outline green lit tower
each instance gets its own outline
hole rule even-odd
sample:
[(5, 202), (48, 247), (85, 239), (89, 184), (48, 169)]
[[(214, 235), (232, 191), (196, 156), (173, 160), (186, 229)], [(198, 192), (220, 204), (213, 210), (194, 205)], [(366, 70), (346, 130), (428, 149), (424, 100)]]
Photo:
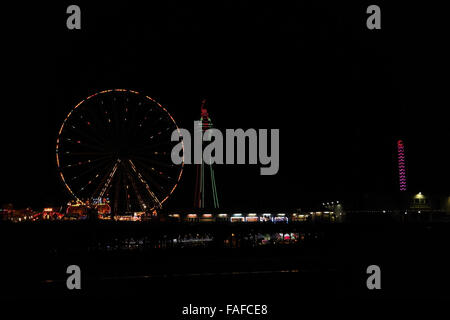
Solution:
[[(206, 163), (206, 165), (203, 160), (201, 163), (196, 165), (196, 180), (194, 200), (194, 207), (197, 208), (207, 208), (205, 207), (219, 208), (219, 203), (217, 191), (216, 186), (214, 170), (212, 163)], [(206, 108), (205, 109), (206, 101), (204, 98), (201, 105), (201, 128), (195, 128), (195, 130), (202, 130), (202, 133), (205, 133), (205, 131), (213, 127), (213, 125)]]

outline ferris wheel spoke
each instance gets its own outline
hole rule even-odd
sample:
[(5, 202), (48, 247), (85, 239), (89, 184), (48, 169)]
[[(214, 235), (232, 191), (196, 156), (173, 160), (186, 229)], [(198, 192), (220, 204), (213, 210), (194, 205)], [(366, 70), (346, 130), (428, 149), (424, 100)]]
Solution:
[(80, 156), (98, 156), (113, 155), (113, 152), (73, 152), (68, 151), (64, 152), (65, 155)]
[[(145, 197), (143, 197), (139, 189), (138, 185), (139, 181), (140, 181), (138, 176), (136, 175), (132, 169), (130, 163), (126, 166), (124, 162), (124, 167), (126, 167), (124, 171), (127, 174), (123, 176), (125, 177), (123, 178), (127, 180), (127, 185), (131, 185), (131, 191), (129, 187), (128, 189), (130, 196), (133, 189), (135, 201), (137, 198), (137, 201), (141, 210), (144, 211), (149, 207), (152, 202), (153, 204), (153, 199), (151, 199), (151, 203), (147, 203), (144, 201)], [(146, 192), (146, 188), (140, 184), (142, 187), (141, 186), (142, 191)]]
[[(73, 126), (74, 125), (69, 125), (68, 128), (69, 131), (71, 131), (75, 132), (80, 135), (89, 140), (92, 140), (100, 146), (104, 146), (105, 142), (100, 140), (96, 137), (91, 136), (89, 135), (85, 132), (81, 130), (78, 130), (77, 127)], [(71, 139), (68, 141), (77, 141), (77, 139)]]
[(174, 168), (178, 167), (172, 164), (171, 164), (156, 160), (145, 157), (137, 156), (132, 157), (134, 158), (144, 162), (150, 163), (150, 164), (166, 168)]
[[(156, 186), (161, 192), (165, 192), (166, 191), (163, 186), (162, 186), (156, 181), (159, 180), (164, 180), (168, 181), (172, 179), (159, 170), (157, 170), (153, 167), (149, 167), (149, 166), (139, 161), (136, 161), (136, 163), (139, 167), (147, 169), (148, 170), (141, 170), (142, 174), (147, 181), (150, 181), (150, 183)], [(151, 174), (154, 177), (150, 177)]]
[(139, 133), (142, 135), (148, 135), (152, 133), (153, 132), (161, 131), (161, 133), (170, 132), (172, 132), (177, 127), (173, 126), (164, 127), (156, 125), (160, 119), (163, 119), (163, 117), (159, 117), (157, 120), (152, 123), (148, 125), (141, 124), (143, 125), (137, 129), (140, 129)]
[(161, 142), (150, 144), (143, 144), (138, 146), (132, 147), (132, 151), (135, 152), (142, 152), (145, 150), (152, 149), (163, 146), (168, 146), (172, 145), (172, 142), (170, 141), (163, 141), (165, 142)]
[(163, 136), (168, 133), (172, 134), (171, 133), (177, 128), (174, 126), (157, 126), (154, 124), (153, 124), (149, 126), (142, 127), (142, 134), (144, 135), (148, 135), (153, 132), (157, 132), (160, 131), (159, 135)]
[[(92, 124), (90, 121), (86, 121), (87, 127), (96, 135), (94, 136), (100, 137), (104, 142), (107, 138), (105, 133), (109, 132), (108, 131), (106, 126), (104, 122), (99, 119), (103, 119), (103, 115), (98, 116), (100, 115), (95, 114), (92, 110), (94, 108), (85, 108), (89, 114), (92, 121)], [(102, 127), (101, 130), (94, 125), (98, 123)]]
[(152, 107), (144, 116), (143, 119), (136, 127), (132, 135), (130, 135), (134, 138), (140, 130), (145, 130), (146, 128), (150, 128), (153, 130), (155, 130), (155, 125), (164, 118), (163, 117), (162, 115), (156, 115), (156, 119), (151, 122), (152, 123), (146, 124), (144, 127), (145, 122), (149, 120), (149, 116), (148, 115), (149, 111), (154, 111)]
[(127, 131), (127, 121), (128, 123), (127, 115), (125, 111), (125, 110), (129, 110), (128, 109), (125, 104), (125, 103), (122, 102), (117, 105), (116, 110), (119, 118), (120, 128), (120, 132), (123, 133), (121, 134), (126, 136), (128, 135), (126, 131)]
[(121, 121), (119, 120), (119, 116), (118, 111), (116, 107), (116, 102), (113, 103), (115, 104), (112, 108), (112, 112), (114, 120), (113, 119), (115, 129), (115, 133), (116, 137), (120, 137), (121, 135), (121, 127), (120, 125)]
[(112, 140), (113, 138), (113, 134), (112, 129), (110, 123), (110, 121), (108, 123), (108, 119), (110, 120), (110, 119), (109, 115), (104, 106), (104, 103), (102, 99), (99, 104), (100, 112), (100, 118), (105, 121), (101, 121), (98, 123), (101, 123), (104, 129), (105, 135), (107, 134), (109, 139)]
[(152, 119), (152, 117), (148, 117), (144, 118), (143, 124), (144, 123), (147, 121), (151, 120), (151, 122), (147, 124), (147, 128), (149, 128), (153, 127), (157, 124), (161, 123), (161, 122), (165, 117), (165, 116), (162, 110), (152, 108), (150, 111), (152, 112), (156, 111), (157, 113), (153, 116), (156, 118)]
[(92, 182), (91, 180), (89, 181), (87, 181), (89, 182), (85, 184), (82, 188), (77, 191), (78, 194), (82, 193)]
[(129, 212), (130, 210), (129, 199), (128, 186), (126, 182), (126, 181), (123, 170), (122, 172), (121, 170), (120, 178), (122, 182), (123, 187), (123, 191), (122, 195), (124, 198), (122, 199), (124, 204), (125, 204), (125, 212)]
[[(101, 146), (102, 145), (105, 145), (105, 141), (110, 140), (110, 139), (107, 135), (109, 132), (106, 126), (98, 119), (97, 119), (90, 122), (89, 120), (89, 125), (88, 123), (87, 127), (93, 134), (97, 136), (100, 140), (97, 139), (97, 142), (101, 140), (102, 142)], [(102, 130), (100, 130), (96, 129), (95, 124), (95, 123), (99, 123), (102, 127)]]
[(103, 197), (106, 191), (109, 187), (114, 176), (120, 163), (120, 159), (117, 159), (117, 160), (114, 165), (110, 172), (109, 171), (108, 177), (105, 184), (102, 188), (99, 197), (101, 198)]
[(130, 169), (126, 171), (128, 179), (130, 182), (136, 194), (137, 198), (142, 210), (145, 211), (147, 207), (147, 205), (145, 204), (141, 195), (136, 184), (136, 182), (131, 175)]
[[(152, 106), (148, 106), (147, 108), (148, 108), (143, 117), (143, 121), (142, 119), (141, 123), (143, 126), (144, 122), (151, 118), (150, 113), (158, 112), (159, 111)], [(156, 123), (151, 123), (151, 125), (153, 125)], [(159, 116), (161, 115), (156, 115)]]
[[(100, 177), (100, 174), (96, 174), (91, 180), (89, 180), (79, 192), (81, 192), (87, 188), (87, 187), (91, 185), (93, 186), (95, 181)], [(90, 193), (90, 198), (94, 198), (96, 188), (95, 190), (94, 188), (94, 191)]]
[(135, 112), (133, 112), (133, 108), (130, 108), (130, 103), (129, 99), (125, 99), (125, 101), (122, 108), (123, 110), (124, 115), (124, 119), (123, 123), (124, 129), (125, 134), (128, 136), (130, 135), (130, 128), (135, 126), (133, 125), (135, 117)]
[(141, 145), (139, 146), (141, 147), (145, 147), (155, 145), (162, 142), (162, 141), (169, 144), (173, 144), (175, 143), (171, 141), (171, 128), (155, 128), (152, 130), (141, 134), (139, 139), (142, 141), (147, 142)]
[(144, 179), (143, 175), (138, 171), (132, 160), (129, 160), (130, 165), (131, 164), (133, 171), (137, 174), (139, 179), (145, 186), (154, 203), (160, 208), (161, 208), (161, 204), (160, 202), (153, 191), (150, 188), (148, 184)]
[[(101, 195), (101, 191), (105, 185), (110, 172), (108, 171), (106, 171), (106, 172), (100, 180), (100, 181), (95, 189), (92, 194), (92, 198), (103, 198), (99, 195)], [(104, 191), (107, 192), (108, 190), (108, 189)]]
[[(110, 165), (111, 170), (105, 170), (105, 172), (102, 177), (93, 194), (94, 199), (96, 194), (97, 195), (99, 196), (96, 198), (101, 198), (109, 190), (108, 186), (104, 187), (107, 183), (108, 179), (111, 175), (111, 174), (114, 169), (116, 163), (113, 164), (115, 165)], [(104, 188), (105, 190), (103, 193), (101, 192)], [(113, 174), (111, 180), (114, 176), (114, 174)]]
[(136, 119), (138, 111), (139, 111), (138, 108), (130, 108), (129, 114), (130, 122), (129, 120), (128, 124), (127, 133), (130, 137), (134, 129), (138, 127)]
[(174, 172), (182, 170), (182, 166), (173, 164), (170, 158), (167, 159), (167, 163), (159, 160), (157, 160), (152, 157), (146, 157), (138, 155), (136, 155), (132, 158), (139, 162), (139, 163), (144, 164), (153, 171), (162, 171), (160, 170), (167, 171), (174, 171)]
[(71, 168), (81, 166), (88, 164), (92, 164), (99, 161), (103, 160), (107, 158), (111, 158), (108, 156), (103, 156), (105, 157), (96, 158), (98, 159), (90, 160), (90, 159), (86, 161), (80, 161), (76, 163), (72, 163), (67, 165), (62, 166), (61, 169)]
[[(105, 158), (96, 162), (97, 163), (90, 162), (91, 165), (84, 171), (83, 171), (78, 175), (83, 175), (84, 172), (88, 173), (99, 168), (105, 168), (105, 166), (109, 163), (111, 163), (111, 159), (108, 157), (106, 158)], [(66, 170), (70, 170), (72, 169), (68, 169)], [(68, 168), (73, 168), (71, 167), (70, 167)], [(76, 169), (75, 167), (74, 169)]]
[[(82, 172), (81, 172), (77, 175), (72, 177), (69, 181), (79, 180), (82, 176), (83, 177), (92, 172), (98, 168), (105, 168), (105, 165), (110, 161), (104, 160), (103, 161), (99, 163), (92, 166), (86, 170)], [(99, 174), (96, 175), (96, 176), (97, 177)]]
[(76, 141), (70, 140), (70, 144), (73, 146), (86, 148), (92, 150), (101, 151), (99, 152), (104, 152), (105, 150), (105, 148), (103, 147), (92, 145), (82, 142), (84, 141), (78, 140), (74, 140)]

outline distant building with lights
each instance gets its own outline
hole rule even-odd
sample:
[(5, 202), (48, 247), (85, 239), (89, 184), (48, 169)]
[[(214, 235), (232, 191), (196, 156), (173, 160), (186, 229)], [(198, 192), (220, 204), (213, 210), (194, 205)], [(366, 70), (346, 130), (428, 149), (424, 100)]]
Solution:
[(410, 200), (409, 208), (410, 210), (419, 211), (428, 211), (432, 210), (432, 205), (431, 205), (429, 197), (421, 193), (423, 192), (419, 192), (419, 193), (413, 195), (413, 196)]
[(335, 212), (330, 209), (324, 209), (311, 210), (303, 211), (298, 209), (278, 210), (269, 210), (271, 209), (261, 210), (211, 209), (171, 210), (164, 215), (167, 221), (197, 223), (207, 222), (226, 223), (275, 223), (310, 222), (338, 222), (343, 221), (337, 217)]

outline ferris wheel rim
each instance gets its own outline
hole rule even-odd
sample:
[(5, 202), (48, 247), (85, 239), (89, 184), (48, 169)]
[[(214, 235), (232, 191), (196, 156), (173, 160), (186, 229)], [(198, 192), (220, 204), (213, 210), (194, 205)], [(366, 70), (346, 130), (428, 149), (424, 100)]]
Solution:
[[(69, 112), (65, 117), (62, 123), (58, 132), (56, 143), (56, 162), (59, 175), (65, 187), (76, 201), (78, 203), (85, 204), (85, 201), (81, 200), (72, 190), (72, 189), (67, 182), (61, 168), (59, 151), (60, 147), (60, 139), (67, 121), (78, 107), (79, 107), (84, 103), (96, 96), (112, 92), (126, 92), (141, 96), (149, 100), (158, 106), (162, 110), (166, 113), (174, 125), (177, 131), (180, 133), (180, 129), (172, 115), (168, 111), (168, 110), (157, 101), (151, 97), (135, 90), (129, 89), (124, 89), (116, 88), (114, 89), (106, 89), (92, 94), (87, 97), (76, 104)], [(163, 200), (159, 201), (162, 205), (170, 197), (177, 187), (181, 179), (184, 169), (184, 151), (183, 153), (182, 160), (181, 162), (180, 171), (176, 179), (176, 182), (171, 189), (166, 195)], [(181, 139), (182, 150), (184, 150), (184, 143)], [(155, 209), (154, 207), (149, 210)]]

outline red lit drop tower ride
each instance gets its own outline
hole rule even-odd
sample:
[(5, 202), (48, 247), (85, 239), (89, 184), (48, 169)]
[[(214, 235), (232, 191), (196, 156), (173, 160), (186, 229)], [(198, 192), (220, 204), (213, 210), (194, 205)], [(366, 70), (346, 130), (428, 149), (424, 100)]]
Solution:
[(398, 140), (397, 143), (397, 156), (398, 164), (399, 184), (399, 190), (402, 192), (407, 191), (407, 186), (406, 167), (405, 148), (403, 140)]

